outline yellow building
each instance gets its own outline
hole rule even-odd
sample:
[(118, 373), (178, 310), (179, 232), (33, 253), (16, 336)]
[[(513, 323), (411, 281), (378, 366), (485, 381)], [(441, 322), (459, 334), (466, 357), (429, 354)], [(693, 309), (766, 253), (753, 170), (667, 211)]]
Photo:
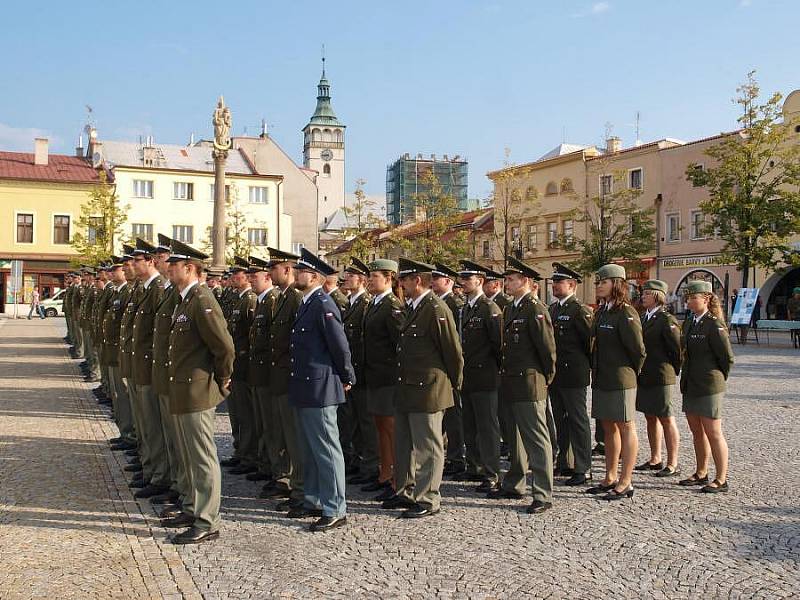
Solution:
[(63, 275), (70, 270), (69, 261), (77, 255), (70, 245), (76, 222), (92, 188), (100, 179), (88, 160), (81, 157), (49, 154), (47, 139), (36, 139), (34, 153), (0, 152), (0, 312), (5, 312), (6, 306), (13, 303), (9, 288), (11, 260), (23, 260), (23, 277), (24, 295), (20, 303), (28, 304), (34, 287), (38, 287), (42, 298), (50, 297), (59, 289), (64, 287)]

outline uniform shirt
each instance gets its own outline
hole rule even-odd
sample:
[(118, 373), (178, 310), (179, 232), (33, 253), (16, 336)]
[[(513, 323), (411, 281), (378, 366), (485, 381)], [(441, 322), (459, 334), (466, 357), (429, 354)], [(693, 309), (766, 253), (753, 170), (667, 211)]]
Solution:
[(199, 283), (199, 281), (193, 281), (193, 282), (186, 286), (184, 289), (180, 291), (180, 295), (182, 300), (185, 300), (189, 292), (193, 287)]
[(349, 300), (349, 304), (351, 305), (355, 304), (360, 297), (367, 292), (364, 291), (366, 290), (362, 290), (350, 295), (348, 299)]
[(412, 311), (417, 309), (417, 308), (422, 301), (432, 290), (425, 290), (421, 295), (416, 298), (409, 301), (409, 306)]
[(379, 294), (373, 298), (372, 303), (372, 304), (376, 305), (377, 304), (385, 297), (389, 294), (391, 293), (391, 289), (389, 289)]
[(303, 304), (307, 304), (306, 303), (317, 290), (321, 289), (322, 286), (317, 286), (303, 296), (302, 301)]

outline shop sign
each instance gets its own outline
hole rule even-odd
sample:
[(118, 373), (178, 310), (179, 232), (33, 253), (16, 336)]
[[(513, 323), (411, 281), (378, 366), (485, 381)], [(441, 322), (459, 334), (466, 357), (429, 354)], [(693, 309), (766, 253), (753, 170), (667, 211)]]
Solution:
[(713, 255), (683, 257), (665, 258), (661, 259), (661, 264), (663, 268), (673, 268), (680, 269), (698, 267), (723, 266), (727, 265), (718, 253)]

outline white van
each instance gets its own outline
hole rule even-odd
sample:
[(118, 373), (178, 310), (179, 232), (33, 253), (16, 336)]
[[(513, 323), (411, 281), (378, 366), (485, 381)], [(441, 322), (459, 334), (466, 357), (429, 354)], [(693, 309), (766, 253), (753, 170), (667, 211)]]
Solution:
[(63, 316), (63, 303), (66, 290), (62, 289), (55, 294), (52, 298), (49, 298), (40, 302), (46, 316), (49, 317)]

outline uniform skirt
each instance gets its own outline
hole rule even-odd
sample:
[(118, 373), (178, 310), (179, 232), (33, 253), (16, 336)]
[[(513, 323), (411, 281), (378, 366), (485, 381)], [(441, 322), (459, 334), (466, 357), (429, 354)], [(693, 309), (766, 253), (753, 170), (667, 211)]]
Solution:
[(720, 393), (702, 396), (695, 396), (688, 394), (683, 395), (682, 409), (684, 413), (692, 414), (714, 419), (719, 419), (721, 416), (724, 393)]
[(375, 388), (368, 388), (367, 393), (367, 407), (370, 414), (376, 416), (394, 416), (394, 399), (396, 386), (387, 386)]
[(641, 386), (637, 388), (636, 405), (636, 410), (645, 414), (661, 417), (673, 417), (672, 400), (675, 385), (656, 385), (654, 386)]
[(627, 422), (633, 420), (635, 414), (636, 406), (637, 388), (613, 390), (603, 390), (592, 388), (592, 417), (596, 419), (607, 420), (621, 422)]

